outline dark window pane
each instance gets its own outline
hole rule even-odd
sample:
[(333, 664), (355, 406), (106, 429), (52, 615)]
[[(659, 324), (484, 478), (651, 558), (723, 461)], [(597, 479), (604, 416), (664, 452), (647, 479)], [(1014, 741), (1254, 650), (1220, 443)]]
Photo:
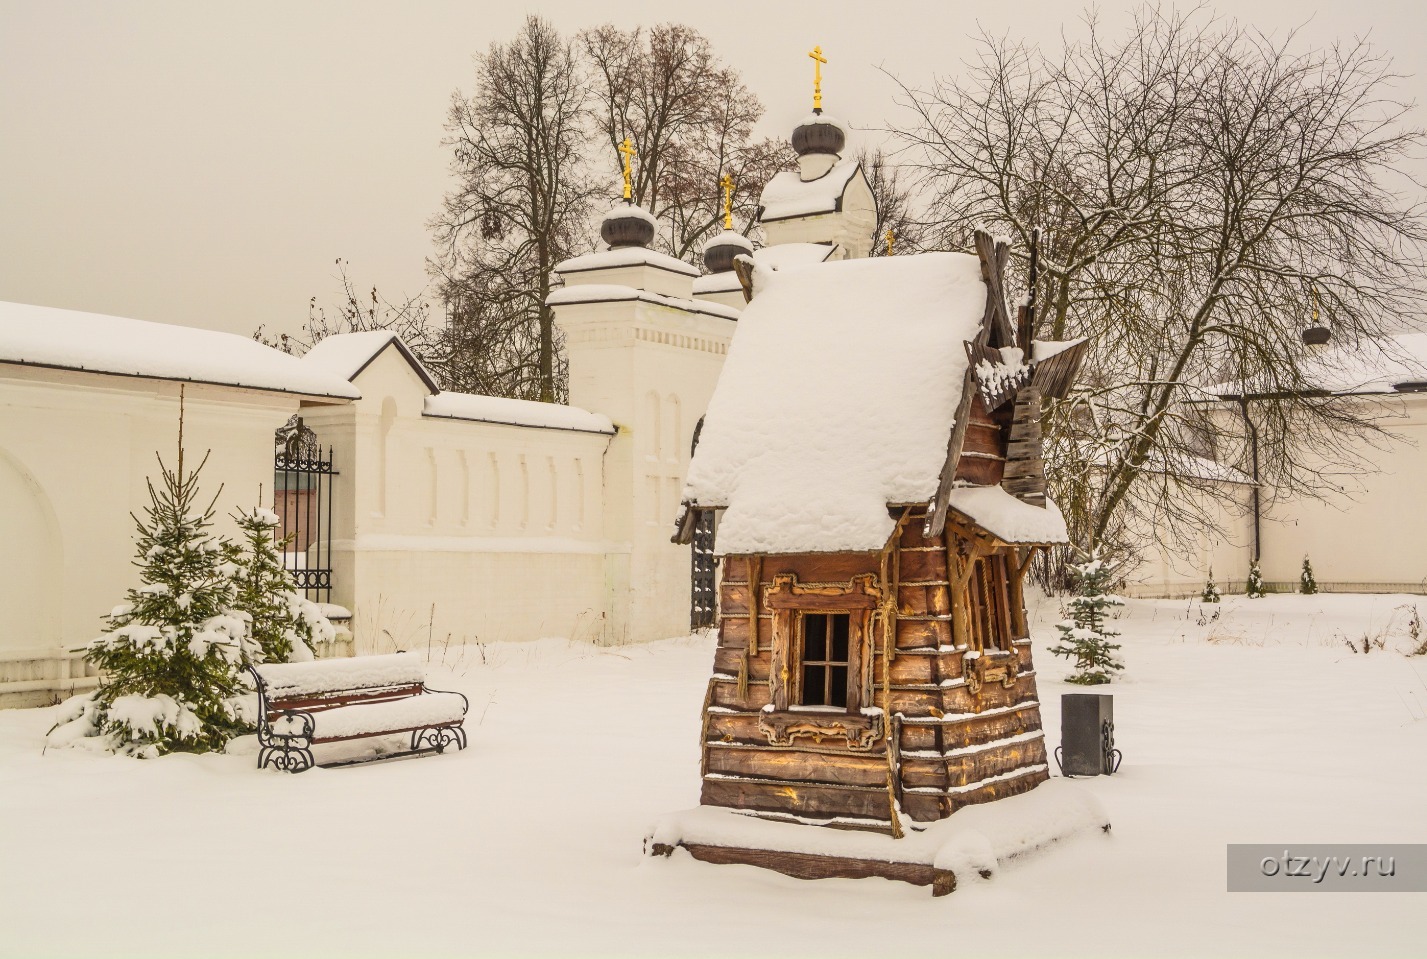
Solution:
[(820, 665), (816, 666), (805, 666), (803, 672), (803, 690), (802, 705), (827, 705), (825, 687), (827, 667)]
[(826, 659), (826, 645), (827, 617), (823, 615), (804, 615), (804, 650), (803, 657), (805, 661), (821, 661)]
[(826, 705), (845, 707), (847, 703), (847, 668), (843, 666), (830, 667), (830, 683), (829, 696)]
[(850, 616), (846, 614), (834, 614), (827, 617), (831, 620), (832, 634), (832, 650), (829, 660), (846, 663), (848, 660), (848, 645)]

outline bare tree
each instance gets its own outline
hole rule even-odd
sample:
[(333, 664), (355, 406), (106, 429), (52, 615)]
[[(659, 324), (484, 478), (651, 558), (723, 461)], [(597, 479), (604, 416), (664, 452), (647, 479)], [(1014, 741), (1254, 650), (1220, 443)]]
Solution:
[(857, 152), (858, 161), (866, 175), (875, 201), (877, 220), (870, 256), (886, 255), (888, 250), (887, 238), (889, 231), (893, 237), (892, 249), (895, 254), (917, 252), (928, 248), (928, 241), (934, 232), (915, 214), (916, 194), (914, 186), (894, 158), (888, 157), (883, 150), (863, 148)]
[(340, 258), (335, 261), (341, 288), (339, 303), (331, 306), (321, 305), (316, 295), (311, 297), (308, 306), (308, 318), (297, 335), (267, 333), (265, 326), (259, 326), (252, 336), (258, 342), (294, 355), (303, 355), (320, 340), (332, 335), (373, 330), (390, 330), (397, 333), (423, 362), (439, 358), (444, 351), (442, 346), (443, 332), (432, 320), (430, 305), (424, 298), (426, 291), (397, 301), (388, 300), (374, 285), (368, 292), (361, 292), (350, 276), (348, 262)]
[(547, 21), (530, 16), (513, 42), (493, 45), (476, 59), (476, 87), (471, 95), (453, 94), (444, 143), (452, 149), (455, 184), (432, 223), (440, 253), (431, 266), (449, 310), (452, 345), (471, 359), (457, 381), (460, 388), (499, 395), (551, 401), (563, 398), (564, 384), (552, 311), (545, 303), (553, 284), (553, 267), (561, 260), (590, 246), (589, 219), (596, 190), (584, 156), (592, 121), (584, 72), (574, 50)]
[(735, 180), (735, 213), (750, 228), (761, 186), (777, 171), (793, 168), (795, 157), (786, 141), (770, 139), (755, 140), (751, 132), (763, 113), (762, 103), (745, 86), (738, 72), (719, 60), (708, 40), (692, 28), (677, 24), (623, 31), (608, 25), (581, 33), (580, 39), (595, 78), (594, 95), (599, 106), (597, 126), (609, 152), (608, 170), (619, 169), (618, 147), (627, 136), (639, 151), (632, 184), (633, 200), (670, 226), (660, 241), (675, 256), (693, 261), (706, 238), (721, 229), (722, 197), (718, 182), (725, 172)]
[[(1322, 495), (1380, 434), (1377, 411), (1316, 393), (1311, 360), (1300, 339), (1314, 290), (1340, 344), (1364, 347), (1421, 315), (1422, 210), (1391, 188), (1401, 166), (1422, 144), (1421, 133), (1405, 124), (1409, 105), (1393, 100), (1391, 62), (1363, 42), (1306, 51), (1293, 34), (1278, 39), (1198, 11), (1175, 15), (1152, 9), (1140, 15), (1125, 35), (1110, 39), (1091, 16), (1084, 40), (1070, 40), (1055, 54), (983, 35), (978, 59), (958, 78), (902, 91), (912, 119), (902, 134), (906, 154), (928, 180), (932, 219), (942, 242), (963, 246), (978, 223), (1011, 234), (1023, 257), (1034, 226), (1050, 230), (1042, 247), (1039, 334), (1049, 338), (1094, 337), (1081, 389), (1047, 412), (1051, 479), (1081, 548), (1132, 550), (1135, 530), (1156, 529), (1177, 537), (1202, 530), (1226, 495), (1222, 462), (1249, 470), (1252, 452), (1263, 484), (1292, 495)], [(1206, 386), (1228, 382), (1236, 393), (1259, 395), (1252, 424), (1222, 404), (1204, 403)]]

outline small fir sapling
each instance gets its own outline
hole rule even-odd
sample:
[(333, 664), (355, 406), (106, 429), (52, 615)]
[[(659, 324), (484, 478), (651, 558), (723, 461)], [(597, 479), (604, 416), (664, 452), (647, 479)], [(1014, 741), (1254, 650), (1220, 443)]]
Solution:
[(1208, 580), (1201, 595), (1201, 601), (1204, 603), (1217, 603), (1221, 602), (1221, 594), (1214, 580), (1211, 567), (1208, 572)]
[(1305, 556), (1300, 577), (1300, 585), (1299, 592), (1304, 595), (1312, 595), (1318, 593), (1318, 588), (1312, 567), (1309, 558)]
[(135, 516), (140, 586), (129, 590), (126, 602), (112, 610), (109, 629), (84, 648), (86, 659), (100, 671), (101, 681), (94, 693), (70, 699), (49, 739), (56, 745), (94, 736), (103, 749), (144, 759), (172, 752), (203, 752), (220, 749), (232, 738), (251, 728), (248, 689), (241, 672), (249, 632), (247, 618), (234, 608), (235, 578), (242, 558), (237, 546), (210, 532), (214, 503), (200, 507), (198, 478), (204, 463), (190, 473), (183, 466), (181, 417), (178, 468), (167, 468), (160, 457), (161, 484), (147, 483), (151, 502), (143, 519)]
[(252, 642), (249, 656), (255, 662), (307, 661), (313, 659), (316, 643), (332, 641), (336, 631), (318, 606), (297, 592), (292, 576), (282, 563), (278, 548), (291, 540), (291, 536), (279, 543), (274, 540), (274, 530), (280, 522), (276, 513), (261, 507), (255, 507), (247, 512), (232, 516), (244, 536), (242, 559), (235, 577), (234, 607), (249, 616)]
[(1069, 601), (1070, 620), (1059, 623), (1060, 643), (1049, 648), (1051, 653), (1074, 660), (1077, 672), (1067, 678), (1068, 682), (1084, 685), (1097, 685), (1111, 682), (1115, 674), (1125, 667), (1114, 655), (1121, 646), (1110, 641), (1121, 634), (1108, 628), (1106, 620), (1109, 611), (1124, 604), (1124, 600), (1108, 592), (1112, 571), (1109, 565), (1097, 556), (1093, 556), (1087, 563), (1070, 566), (1078, 594)]
[(1256, 559), (1251, 562), (1245, 593), (1248, 598), (1263, 598), (1266, 594), (1258, 560)]

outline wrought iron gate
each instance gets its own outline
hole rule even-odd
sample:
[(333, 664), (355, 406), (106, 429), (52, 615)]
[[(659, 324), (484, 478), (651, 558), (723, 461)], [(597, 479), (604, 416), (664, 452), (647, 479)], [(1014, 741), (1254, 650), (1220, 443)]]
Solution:
[[(691, 628), (698, 629), (715, 625), (718, 617), (718, 601), (716, 583), (717, 561), (713, 553), (716, 524), (716, 514), (714, 510), (701, 510), (698, 515), (692, 541), (691, 572)], [(697, 447), (704, 420), (701, 416), (695, 425), (691, 446), (691, 456)]]
[(713, 553), (715, 526), (715, 512), (711, 510), (701, 510), (695, 526), (692, 542), (691, 601), (691, 627), (697, 629), (712, 626), (717, 622), (716, 561)]
[(284, 567), (291, 573), (298, 588), (314, 601), (330, 602), (332, 586), (331, 551), (332, 529), (332, 480), (337, 473), (333, 467), (331, 446), (327, 448), (325, 457), (313, 431), (306, 427), (299, 415), (293, 415), (286, 424), (274, 433), (274, 510), (279, 520), (277, 535), (281, 543)]

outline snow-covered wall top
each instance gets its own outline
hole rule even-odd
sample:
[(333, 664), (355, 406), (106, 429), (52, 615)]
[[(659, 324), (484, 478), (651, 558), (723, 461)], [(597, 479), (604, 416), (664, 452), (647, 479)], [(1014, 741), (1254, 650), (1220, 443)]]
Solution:
[(765, 187), (759, 201), (762, 208), (760, 219), (766, 221), (821, 214), (834, 212), (849, 182), (860, 167), (855, 158), (839, 159), (822, 177), (804, 182), (796, 172), (780, 172), (773, 177)]
[(926, 254), (842, 261), (773, 271), (755, 267), (755, 297), (743, 311), (708, 410), (683, 497), (701, 507), (726, 507), (715, 545), (720, 554), (820, 552), (881, 549), (893, 529), (887, 504), (924, 502), (935, 494), (967, 362), (963, 343), (979, 331), (987, 294), (976, 257), (959, 253)]
[(443, 392), (426, 398), (423, 414), (429, 416), (529, 427), (572, 430), (614, 435), (615, 429), (608, 416), (565, 405), (470, 394)]
[(832, 245), (820, 243), (795, 242), (762, 247), (752, 255), (757, 265), (776, 270), (825, 262), (835, 249)]
[(690, 264), (661, 252), (643, 247), (622, 247), (577, 256), (558, 263), (554, 268), (556, 273), (564, 274), (611, 268), (646, 265), (692, 277), (699, 276), (699, 270)]
[(0, 362), (240, 387), (313, 396), (355, 399), (360, 393), (344, 379), (246, 337), (215, 331), (10, 302), (0, 302)]
[(394, 332), (389, 330), (373, 330), (328, 336), (313, 346), (303, 358), (303, 362), (328, 371), (349, 381), (353, 379), (378, 355), (390, 345), (399, 350), (432, 392), (438, 389), (434, 379)]
[(740, 314), (738, 310), (718, 304), (675, 297), (617, 284), (588, 284), (557, 289), (547, 297), (546, 303), (551, 306), (604, 302), (616, 302), (636, 300), (687, 312), (699, 313), (737, 320)]
[[(1303, 372), (1309, 387), (1337, 394), (1392, 394), (1400, 384), (1427, 384), (1427, 333), (1402, 333), (1376, 341), (1370, 341), (1350, 346), (1324, 346), (1304, 361)], [(1262, 385), (1231, 382), (1206, 387), (1206, 393), (1222, 397), (1257, 394), (1265, 389)]]

